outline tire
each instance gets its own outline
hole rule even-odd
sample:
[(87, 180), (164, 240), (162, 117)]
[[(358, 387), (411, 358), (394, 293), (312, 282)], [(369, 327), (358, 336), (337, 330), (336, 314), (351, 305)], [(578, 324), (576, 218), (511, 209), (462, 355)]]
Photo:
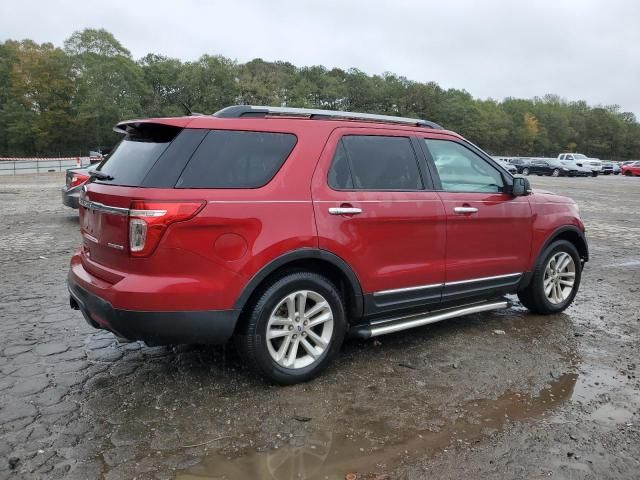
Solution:
[(592, 177), (596, 177), (598, 176), (598, 172), (594, 172), (596, 171), (592, 172)]
[[(557, 240), (547, 247), (537, 260), (529, 284), (522, 290), (518, 292), (518, 297), (524, 306), (534, 313), (546, 315), (559, 313), (563, 311), (572, 303), (579, 288), (581, 277), (581, 263), (579, 253), (573, 244), (565, 240)], [(553, 281), (553, 274), (547, 276), (546, 272), (552, 259), (564, 259), (560, 263), (569, 257), (573, 263), (573, 272), (570, 263), (568, 270), (562, 270), (558, 277), (558, 281)], [(557, 291), (552, 286), (550, 295), (557, 297), (553, 300), (545, 291), (544, 284), (567, 281), (571, 278), (569, 273), (573, 273), (573, 284), (568, 291), (568, 285), (561, 285)], [(554, 270), (549, 267), (550, 272)]]
[(559, 169), (555, 169), (553, 170), (551, 175), (554, 177), (556, 177), (560, 176), (560, 171)]
[[(313, 272), (295, 272), (282, 277), (266, 288), (247, 313), (239, 333), (235, 339), (240, 355), (248, 362), (249, 366), (275, 383), (287, 385), (308, 381), (321, 373), (335, 357), (342, 345), (347, 327), (344, 303), (337, 289), (327, 278)], [(322, 304), (323, 300), (327, 306), (314, 314), (307, 320), (299, 311), (308, 312)], [(304, 322), (315, 322), (328, 316), (332, 319), (320, 323), (314, 327)], [(270, 340), (267, 336), (268, 331), (278, 336)], [(304, 341), (318, 357), (312, 356), (308, 347), (303, 344)], [(299, 309), (299, 301), (304, 301), (305, 308)], [(323, 350), (317, 338), (326, 343)], [(288, 297), (292, 299), (291, 303), (286, 302)]]
[(632, 176), (632, 173), (630, 171), (626, 171), (625, 174), (625, 176)]
[(527, 176), (531, 173), (530, 172), (529, 168), (525, 167), (524, 169), (523, 167), (522, 173), (523, 175)]

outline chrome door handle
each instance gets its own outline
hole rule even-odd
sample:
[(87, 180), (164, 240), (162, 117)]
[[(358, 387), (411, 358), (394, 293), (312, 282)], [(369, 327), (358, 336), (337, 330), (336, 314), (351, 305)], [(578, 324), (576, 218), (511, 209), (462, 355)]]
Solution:
[(478, 212), (478, 208), (472, 207), (455, 207), (453, 211), (457, 214), (465, 214), (474, 213)]
[(362, 213), (362, 209), (358, 208), (350, 207), (332, 207), (328, 209), (330, 215), (354, 215)]

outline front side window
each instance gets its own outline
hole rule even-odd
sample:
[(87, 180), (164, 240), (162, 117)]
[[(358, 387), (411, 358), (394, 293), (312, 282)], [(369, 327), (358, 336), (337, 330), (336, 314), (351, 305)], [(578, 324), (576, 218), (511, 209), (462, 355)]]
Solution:
[(444, 140), (424, 139), (427, 147), (432, 157), (444, 191), (455, 192), (484, 192), (497, 193), (504, 191), (504, 182), (501, 173), (481, 157), (465, 147), (453, 141)]
[(212, 130), (207, 135), (193, 155), (177, 182), (176, 188), (257, 188), (263, 186), (271, 180), (290, 154), (296, 142), (296, 137), (291, 134), (260, 132), (221, 130)]
[(424, 185), (419, 170), (416, 156), (409, 138), (403, 137), (352, 135), (343, 137), (338, 143), (328, 178), (329, 185), (335, 189), (376, 190), (393, 190), (406, 191), (423, 189)]

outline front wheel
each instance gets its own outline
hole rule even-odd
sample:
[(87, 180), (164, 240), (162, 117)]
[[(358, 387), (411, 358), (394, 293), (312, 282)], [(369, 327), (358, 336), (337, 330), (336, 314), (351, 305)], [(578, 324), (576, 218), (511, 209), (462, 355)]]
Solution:
[(552, 173), (553, 178), (554, 177), (558, 177), (560, 174), (560, 170), (558, 169), (554, 169)]
[(581, 263), (579, 253), (573, 244), (564, 240), (560, 240), (553, 243), (540, 255), (533, 272), (529, 285), (519, 292), (518, 296), (522, 304), (534, 313), (543, 314), (552, 314), (562, 312), (571, 304), (578, 290), (581, 278)]
[(598, 172), (594, 171), (593, 173), (592, 171), (592, 176), (595, 177), (597, 177), (598, 176)]
[(527, 167), (523, 168), (522, 173), (523, 175), (527, 176), (531, 173), (530, 172), (529, 168), (525, 168)]
[(285, 276), (269, 286), (255, 303), (236, 339), (241, 354), (253, 368), (275, 382), (281, 384), (292, 384), (310, 380), (322, 372), (333, 359), (341, 347), (346, 330), (346, 316), (342, 299), (335, 286), (323, 276), (310, 272), (297, 272)]
[(626, 171), (625, 174), (625, 176), (632, 176), (632, 172), (630, 171)]

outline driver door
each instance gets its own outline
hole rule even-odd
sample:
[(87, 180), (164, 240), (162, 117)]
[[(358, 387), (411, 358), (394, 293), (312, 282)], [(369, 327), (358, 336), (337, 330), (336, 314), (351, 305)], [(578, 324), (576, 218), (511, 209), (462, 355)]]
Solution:
[(532, 221), (531, 210), (527, 197), (515, 197), (507, 193), (505, 178), (509, 175), (471, 146), (457, 139), (445, 139), (439, 136), (438, 139), (423, 138), (434, 180), (444, 207), (447, 220), (446, 237), (445, 285), (442, 300), (456, 300), (460, 298), (486, 295), (501, 288), (516, 284), (528, 267), (527, 263), (530, 254)]

